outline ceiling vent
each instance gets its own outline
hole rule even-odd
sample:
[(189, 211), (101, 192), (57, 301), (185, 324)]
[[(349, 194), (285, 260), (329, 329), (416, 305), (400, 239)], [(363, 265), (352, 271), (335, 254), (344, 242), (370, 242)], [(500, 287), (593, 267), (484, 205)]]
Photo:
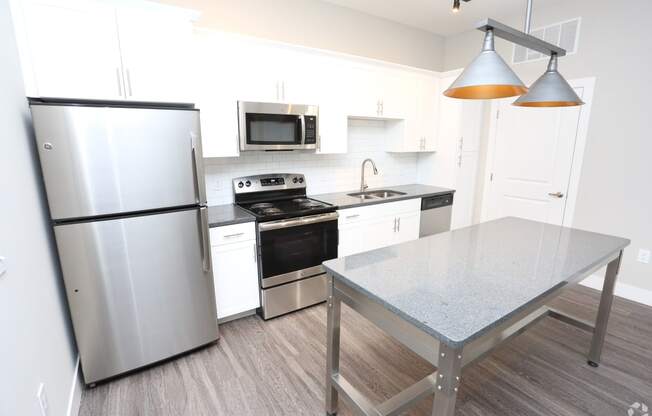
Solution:
[[(579, 37), (581, 18), (578, 17), (573, 19), (549, 25), (544, 27), (531, 30), (530, 34), (543, 40), (565, 49), (568, 55), (576, 54)], [(547, 55), (531, 50), (519, 45), (514, 44), (512, 64), (516, 64), (550, 59)]]

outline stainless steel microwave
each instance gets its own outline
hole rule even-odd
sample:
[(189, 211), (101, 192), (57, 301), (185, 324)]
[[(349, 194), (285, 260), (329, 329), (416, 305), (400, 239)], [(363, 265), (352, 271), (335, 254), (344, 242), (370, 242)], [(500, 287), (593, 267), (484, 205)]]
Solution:
[(261, 150), (316, 150), (319, 146), (318, 121), (318, 106), (314, 105), (250, 102), (238, 101), (240, 151)]

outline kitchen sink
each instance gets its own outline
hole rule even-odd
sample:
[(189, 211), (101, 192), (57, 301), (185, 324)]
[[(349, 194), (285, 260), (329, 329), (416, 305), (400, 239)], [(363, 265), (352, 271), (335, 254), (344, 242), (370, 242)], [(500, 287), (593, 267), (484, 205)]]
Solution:
[(347, 195), (358, 198), (360, 198), (361, 200), (376, 199), (378, 198), (375, 196), (373, 196), (365, 192), (360, 192), (356, 193), (352, 193)]
[(381, 199), (390, 198), (396, 196), (405, 195), (405, 193), (403, 192), (388, 190), (376, 190), (374, 191), (370, 191), (360, 192), (348, 194), (348, 196), (357, 197), (363, 200), (380, 198)]
[(405, 195), (405, 193), (403, 192), (388, 190), (378, 190), (376, 191), (372, 191), (368, 192), (369, 195), (380, 198), (389, 198), (391, 197)]

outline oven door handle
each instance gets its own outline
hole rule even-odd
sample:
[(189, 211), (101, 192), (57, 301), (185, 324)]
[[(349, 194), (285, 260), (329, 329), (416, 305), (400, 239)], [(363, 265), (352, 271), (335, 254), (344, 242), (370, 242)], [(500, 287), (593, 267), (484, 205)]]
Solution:
[(262, 233), (262, 231), (266, 231), (284, 228), (288, 228), (293, 227), (306, 225), (335, 220), (339, 217), (337, 212), (330, 212), (332, 213), (321, 214), (312, 216), (293, 219), (273, 221), (261, 223), (259, 225), (259, 229)]
[(304, 116), (303, 114), (299, 116), (300, 120), (301, 128), (301, 144), (304, 145), (305, 145), (306, 135), (306, 127), (305, 114)]

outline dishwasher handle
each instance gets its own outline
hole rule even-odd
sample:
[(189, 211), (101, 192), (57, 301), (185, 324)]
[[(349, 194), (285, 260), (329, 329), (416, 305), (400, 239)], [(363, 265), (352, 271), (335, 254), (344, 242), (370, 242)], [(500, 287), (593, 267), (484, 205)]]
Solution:
[(451, 193), (449, 194), (439, 195), (435, 196), (427, 197), (422, 198), (421, 211), (426, 210), (438, 208), (449, 206), (453, 204), (453, 194)]

